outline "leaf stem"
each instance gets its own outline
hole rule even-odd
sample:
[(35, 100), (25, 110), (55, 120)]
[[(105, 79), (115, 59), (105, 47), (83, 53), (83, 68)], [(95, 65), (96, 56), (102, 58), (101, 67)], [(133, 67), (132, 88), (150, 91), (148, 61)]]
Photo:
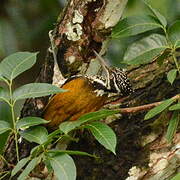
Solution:
[(9, 86), (9, 84), (8, 80), (3, 77), (0, 78)]
[(10, 174), (10, 171), (5, 171), (0, 174), (0, 175), (3, 174), (5, 174), (1, 176), (0, 179), (1, 180), (9, 174)]
[[(1, 155), (0, 156), (0, 160), (1, 158), (3, 162), (4, 160), (4, 164), (5, 163), (8, 165), (9, 164), (5, 158)], [(1, 173), (0, 172), (0, 174), (1, 174)]]
[(179, 67), (177, 59), (175, 55), (175, 50), (170, 40), (169, 39), (169, 38), (166, 28), (163, 28), (166, 38), (168, 44), (170, 49), (172, 50), (172, 55), (177, 68), (180, 75), (180, 67)]
[[(124, 108), (116, 109), (119, 110), (120, 113), (125, 114), (132, 113), (130, 114), (135, 113), (142, 111), (146, 111), (155, 107), (161, 104), (163, 101), (158, 101), (160, 102), (156, 102), (149, 104), (147, 104), (139, 106), (134, 107)], [(179, 100), (180, 100), (180, 94), (178, 94), (173, 97), (170, 99)], [(118, 102), (117, 100), (116, 105)], [(111, 121), (110, 123), (112, 123)]]
[(172, 46), (171, 41), (170, 42), (169, 38), (166, 28), (162, 27), (164, 31), (167, 43), (168, 43), (169, 48), (173, 47)]
[(14, 109), (14, 105), (12, 91), (12, 79), (9, 84), (9, 88), (10, 98), (10, 102), (11, 112), (12, 116), (13, 128), (15, 138), (15, 142), (16, 152), (17, 160), (19, 163), (19, 152), (18, 143), (18, 139), (16, 125), (15, 114)]
[(175, 55), (175, 51), (172, 51), (172, 55), (177, 68), (180, 75), (180, 69), (177, 59)]

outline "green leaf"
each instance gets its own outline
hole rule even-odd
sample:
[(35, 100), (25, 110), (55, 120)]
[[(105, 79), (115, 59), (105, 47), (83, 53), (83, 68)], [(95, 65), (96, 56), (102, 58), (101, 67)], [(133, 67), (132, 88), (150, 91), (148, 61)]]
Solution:
[[(0, 115), (1, 119), (5, 119), (11, 126), (12, 128), (12, 116), (10, 107), (7, 103), (3, 102), (0, 102)], [(6, 131), (5, 133), (1, 134), (0, 135), (0, 154), (3, 154), (3, 152), (5, 148), (9, 135), (11, 131)]]
[(167, 44), (166, 39), (164, 36), (157, 34), (151, 34), (151, 35), (140, 40), (136, 42), (135, 42), (131, 45), (130, 45), (125, 53), (123, 61), (125, 63), (133, 65), (145, 64), (150, 62), (160, 54), (167, 48)]
[(61, 131), (62, 131), (66, 134), (72, 130), (78, 127), (82, 124), (90, 121), (94, 121), (97, 120), (95, 121), (102, 119), (119, 112), (120, 111), (108, 110), (104, 109), (102, 110), (94, 112), (91, 112), (82, 116), (76, 121), (69, 121), (62, 123), (61, 123), (59, 127)]
[(125, 18), (119, 21), (117, 25), (113, 28), (111, 36), (113, 38), (118, 38), (130, 36), (139, 34), (153, 29), (161, 27), (161, 26), (154, 17), (145, 15), (141, 16), (134, 16)]
[(178, 111), (174, 111), (172, 117), (169, 122), (169, 125), (167, 131), (166, 138), (169, 144), (173, 139), (174, 135), (176, 132), (179, 122), (179, 112)]
[(52, 167), (49, 160), (48, 159), (44, 159), (46, 160), (43, 160), (43, 162), (45, 165), (48, 171), (48, 173), (52, 173), (53, 171)]
[(13, 169), (11, 173), (11, 177), (15, 175), (16, 173), (17, 175), (17, 172), (21, 170), (27, 163), (29, 161), (29, 157), (25, 158), (24, 158), (19, 161)]
[(169, 107), (170, 112), (171, 111), (178, 110), (180, 109), (180, 103), (176, 103), (178, 104), (175, 104)]
[(24, 118), (23, 118), (19, 120), (18, 121), (16, 125), (17, 129), (24, 128), (26, 128), (37, 125), (49, 123), (49, 121), (43, 119), (38, 117), (26, 117)]
[(84, 127), (90, 129), (91, 132), (98, 142), (104, 146), (105, 148), (109, 150), (115, 154), (116, 154), (115, 151), (116, 146), (117, 142), (116, 136), (114, 132), (110, 127), (105, 124), (101, 122), (93, 122), (89, 123)]
[(7, 101), (5, 102), (9, 101), (10, 97), (9, 96), (9, 92), (3, 88), (1, 86), (0, 88), (0, 101)]
[(66, 91), (62, 89), (53, 85), (44, 83), (29, 83), (31, 84), (27, 84), (23, 86), (22, 86), (14, 91), (13, 96), (14, 101), (20, 100), (21, 99), (32, 98), (45, 96), (57, 93), (64, 92)]
[(31, 127), (28, 129), (20, 132), (20, 134), (22, 137), (30, 142), (34, 142), (40, 144), (42, 144), (48, 140), (48, 133), (45, 127), (39, 126), (34, 126), (36, 127)]
[(180, 178), (180, 173), (178, 173), (178, 174), (174, 176), (171, 180), (179, 180)]
[(159, 66), (163, 65), (164, 60), (166, 60), (169, 56), (171, 52), (170, 49), (166, 49), (165, 51), (160, 54), (159, 55), (155, 60)]
[(164, 101), (161, 103), (161, 104), (152, 109), (146, 114), (144, 119), (146, 120), (151, 118), (155, 116), (163, 111), (172, 104), (175, 100), (173, 99), (169, 99)]
[(60, 155), (65, 153), (71, 155), (79, 155), (83, 156), (96, 157), (95, 155), (92, 155), (86, 152), (79, 151), (65, 150), (49, 150), (48, 153), (56, 155), (59, 155), (60, 153)]
[(157, 9), (152, 8), (152, 6), (145, 1), (144, 2), (147, 6), (149, 9), (153, 14), (154, 15), (156, 16), (160, 23), (161, 24), (162, 24), (164, 28), (167, 26), (167, 22), (165, 17), (156, 10)]
[(0, 121), (0, 134), (1, 134), (9, 130), (11, 130), (11, 126), (8, 122), (1, 120)]
[(57, 155), (50, 158), (50, 163), (53, 169), (57, 179), (60, 180), (75, 180), (76, 178), (76, 167), (72, 158), (67, 154), (59, 154), (61, 155)]
[(168, 33), (170, 41), (171, 41), (175, 48), (179, 48), (180, 46), (180, 20), (177, 21), (171, 26), (170, 27), (168, 30)]
[(176, 77), (178, 71), (176, 70), (178, 69), (173, 69), (169, 71), (167, 75), (167, 78), (170, 83), (173, 84), (174, 81)]
[(23, 52), (17, 52), (5, 58), (0, 64), (0, 71), (3, 76), (10, 80), (12, 80), (20, 74), (25, 71), (29, 69), (35, 64), (36, 60), (37, 53)]
[(0, 81), (5, 81), (5, 79), (1, 73), (0, 74)]
[(35, 147), (31, 149), (30, 156), (32, 158), (37, 157), (37, 155), (44, 151), (44, 149), (43, 145), (39, 145), (35, 146)]
[(58, 134), (58, 137), (61, 133), (62, 134), (64, 133), (59, 129), (54, 130), (52, 133), (51, 132), (48, 136), (48, 139), (51, 139), (57, 136)]
[(20, 175), (17, 180), (25, 180), (26, 178), (29, 174), (35, 167), (40, 161), (41, 159), (41, 157), (37, 157), (33, 159), (32, 159), (23, 171)]

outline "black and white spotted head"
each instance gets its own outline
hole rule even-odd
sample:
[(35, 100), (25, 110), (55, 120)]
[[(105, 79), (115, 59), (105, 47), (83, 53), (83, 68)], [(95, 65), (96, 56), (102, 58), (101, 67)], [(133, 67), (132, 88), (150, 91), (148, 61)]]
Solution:
[(110, 67), (107, 71), (107, 80), (106, 78), (107, 88), (108, 90), (113, 93), (118, 93), (123, 95), (127, 95), (126, 96), (132, 93), (133, 92), (131, 84), (128, 78), (127, 77), (126, 73), (119, 68), (115, 67), (111, 68)]
[(107, 89), (108, 92), (113, 93), (122, 94), (120, 95), (126, 96), (132, 93), (133, 92), (131, 84), (125, 72), (119, 68), (115, 67), (109, 67), (101, 57), (99, 54), (94, 51), (94, 52), (98, 58), (100, 63), (105, 71), (106, 72), (105, 81), (105, 85)]

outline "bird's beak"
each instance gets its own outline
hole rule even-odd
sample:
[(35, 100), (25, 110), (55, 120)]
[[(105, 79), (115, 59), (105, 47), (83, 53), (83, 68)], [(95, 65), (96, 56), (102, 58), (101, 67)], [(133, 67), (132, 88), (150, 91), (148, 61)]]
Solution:
[(111, 69), (110, 68), (101, 56), (94, 50), (93, 50), (96, 55), (99, 62), (103, 68), (106, 73), (105, 80), (106, 78), (106, 85), (107, 89), (110, 89), (110, 75)]
[(107, 74), (109, 72), (110, 68), (109, 67), (102, 57), (94, 50), (93, 50), (96, 55), (99, 62)]

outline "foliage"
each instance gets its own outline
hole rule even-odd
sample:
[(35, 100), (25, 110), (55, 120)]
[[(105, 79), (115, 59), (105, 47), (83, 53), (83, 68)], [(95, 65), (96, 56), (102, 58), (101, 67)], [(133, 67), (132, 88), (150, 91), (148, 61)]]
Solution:
[[(127, 49), (124, 55), (123, 62), (124, 64), (133, 65), (137, 65), (146, 64), (155, 61), (161, 66), (167, 57), (172, 58), (176, 67), (175, 69), (170, 70), (167, 74), (167, 79), (172, 85), (175, 80), (180, 74), (180, 68), (176, 56), (177, 49), (180, 48), (180, 22), (179, 20), (175, 22), (169, 26), (166, 19), (158, 10), (154, 9), (151, 5), (146, 2), (148, 1), (143, 1), (149, 10), (151, 15), (139, 16), (135, 16), (127, 17), (119, 21), (119, 22), (115, 27), (112, 32), (111, 37), (114, 38), (128, 37), (140, 34), (155, 29), (160, 29), (160, 34), (154, 33), (149, 32), (148, 36), (139, 39), (131, 44)], [(158, 106), (150, 110), (145, 116), (145, 120), (149, 119), (154, 117), (165, 110), (169, 108), (169, 110), (173, 112), (172, 116), (170, 120), (166, 136), (168, 142), (171, 142), (178, 126), (179, 120), (179, 111), (180, 107), (179, 104), (180, 98), (178, 101), (174, 99), (167, 99)]]
[[(74, 130), (81, 129), (89, 129), (97, 140), (106, 148), (113, 152), (115, 155), (116, 140), (116, 136), (112, 129), (108, 126), (103, 123), (97, 122), (99, 120), (113, 114), (117, 113), (117, 111), (107, 110), (102, 110), (98, 112), (93, 112), (80, 117), (80, 119), (74, 122), (65, 122), (60, 125), (59, 129), (49, 134), (46, 128), (42, 126), (40, 126), (49, 122), (39, 117), (26, 117), (20, 119), (16, 118), (14, 109), (17, 101), (21, 99), (32, 98), (50, 95), (67, 91), (57, 87), (50, 84), (42, 83), (32, 83), (24, 85), (14, 90), (12, 90), (14, 79), (19, 75), (34, 65), (36, 61), (36, 57), (37, 53), (23, 52), (17, 52), (5, 58), (0, 64), (0, 80), (4, 82), (7, 86), (7, 88), (0, 87), (0, 101), (4, 101), (9, 105), (11, 113), (12, 119), (8, 122), (6, 118), (0, 120), (0, 132), (1, 138), (5, 138), (7, 141), (7, 135), (6, 133), (10, 134), (10, 132), (14, 134), (16, 147), (16, 155), (18, 163), (17, 164), (11, 173), (11, 177), (15, 175), (22, 169), (24, 169), (18, 178), (19, 179), (25, 179), (34, 168), (38, 164), (43, 162), (52, 168), (48, 168), (53, 170), (58, 179), (66, 179), (68, 180), (76, 178), (76, 168), (73, 160), (70, 155), (83, 155), (93, 157), (97, 157), (85, 152), (65, 150), (52, 150), (50, 144), (55, 144), (59, 140), (66, 138), (70, 140), (76, 139), (71, 135)], [(31, 152), (30, 156), (19, 160), (19, 149), (18, 138), (19, 136), (27, 140), (27, 141), (37, 143), (37, 145)], [(5, 144), (0, 145), (1, 153), (4, 150)]]
[[(17, 163), (15, 167), (11, 172), (11, 176), (15, 176), (19, 171), (23, 170), (18, 179), (25, 179), (38, 163), (44, 162), (49, 172), (53, 171), (58, 179), (72, 180), (76, 178), (76, 167), (72, 158), (70, 155), (79, 155), (92, 157), (96, 158), (96, 156), (85, 152), (77, 151), (52, 149), (53, 145), (62, 140), (67, 139), (70, 141), (78, 141), (73, 135), (75, 130), (89, 130), (100, 144), (115, 154), (116, 142), (117, 144), (116, 136), (111, 128), (98, 120), (114, 114), (118, 111), (102, 110), (84, 115), (74, 122), (65, 122), (61, 124), (58, 129), (50, 133), (46, 129), (43, 125), (49, 122), (39, 117), (29, 117), (18, 119), (15, 115), (16, 102), (22, 99), (39, 97), (64, 92), (66, 91), (50, 84), (38, 83), (33, 83), (24, 85), (14, 90), (13, 89), (13, 85), (14, 79), (22, 73), (30, 68), (35, 64), (37, 53), (23, 52), (19, 52), (6, 57), (0, 64), (0, 80), (6, 84), (7, 88), (1, 87), (0, 90), (0, 101), (5, 102), (11, 113), (11, 117), (4, 116), (0, 116), (0, 138), (3, 139), (3, 143), (0, 143), (0, 152), (3, 152), (7, 138), (11, 131), (14, 135), (15, 139)], [(119, 21), (119, 22), (113, 30), (111, 35), (112, 39), (117, 38), (133, 37), (141, 35), (143, 33), (149, 32), (148, 36), (139, 39), (128, 47), (124, 55), (123, 63), (129, 65), (139, 65), (149, 63), (155, 60), (160, 65), (164, 62), (165, 58), (172, 57), (176, 67), (167, 73), (167, 80), (172, 84), (180, 74), (180, 70), (176, 55), (177, 49), (180, 48), (180, 21), (176, 21), (170, 27), (165, 17), (157, 10), (153, 8), (146, 2), (145, 3), (151, 14), (143, 16), (135, 16), (127, 17)], [(179, 116), (180, 102), (173, 99), (166, 99), (163, 103), (149, 111), (146, 115), (144, 119), (150, 119), (168, 109), (172, 113), (166, 135), (168, 142), (171, 142), (176, 131), (179, 121)], [(29, 156), (20, 160), (19, 157), (19, 150), (18, 137), (22, 137), (28, 141), (37, 143), (37, 146), (32, 149)], [(150, 33), (157, 29), (161, 30), (154, 33)], [(8, 174), (10, 172), (4, 172), (3, 176)]]
[(170, 180), (179, 180), (180, 178), (180, 173), (179, 173)]
[(171, 118), (169, 122), (169, 126), (168, 127), (166, 137), (168, 142), (171, 142), (173, 138), (179, 123), (180, 117), (179, 116), (179, 112), (178, 111), (174, 111)]
[[(144, 37), (146, 37), (154, 32), (160, 32), (159, 28), (141, 33), (134, 36), (128, 36), (124, 38), (117, 38), (112, 40), (111, 43), (109, 50), (107, 53), (108, 58), (111, 62), (113, 64), (117, 66), (122, 68), (127, 67), (126, 65), (121, 62), (123, 60), (124, 54), (129, 46), (135, 41)], [(173, 4), (171, 0), (163, 0), (159, 1), (153, 0), (148, 0), (148, 1), (154, 9), (157, 9), (166, 19), (168, 25), (180, 18), (179, 8), (180, 6), (180, 1), (178, 0), (173, 0)], [(153, 15), (152, 11), (150, 11), (149, 7), (143, 3), (142, 4), (142, 0), (129, 0), (123, 15), (124, 18), (127, 18), (135, 16), (135, 17), (140, 16), (147, 16), (148, 12), (151, 12), (152, 14)]]

